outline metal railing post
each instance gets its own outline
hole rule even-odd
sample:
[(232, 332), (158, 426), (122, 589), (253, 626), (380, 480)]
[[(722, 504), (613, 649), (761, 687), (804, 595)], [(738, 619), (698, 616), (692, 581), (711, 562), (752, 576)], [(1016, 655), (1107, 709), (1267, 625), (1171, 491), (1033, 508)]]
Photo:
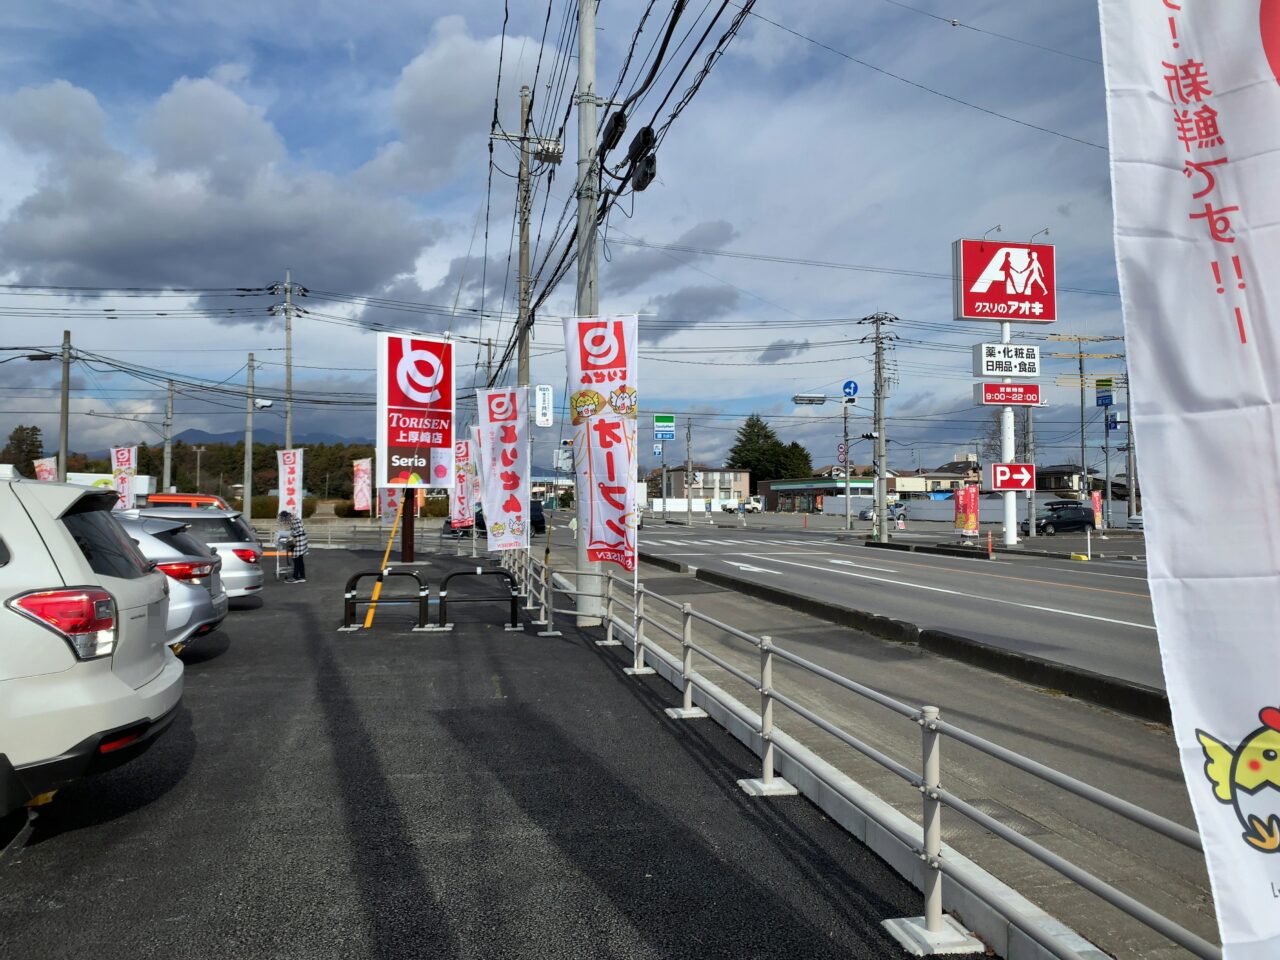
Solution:
[(645, 589), (643, 583), (637, 584), (634, 599), (633, 626), (633, 666), (623, 669), (627, 675), (652, 675), (655, 671), (651, 668), (647, 667), (645, 663), (644, 644), (645, 610)]
[(937, 794), (940, 787), (941, 737), (936, 724), (940, 711), (936, 706), (924, 706), (921, 711), (922, 747), (922, 783), (924, 857), (927, 869), (924, 882), (924, 911), (926, 930), (934, 935), (943, 931), (942, 876), (939, 863), (941, 848), (941, 818), (942, 804)]
[(757, 780), (741, 780), (737, 783), (749, 794), (760, 796), (779, 795), (793, 795), (798, 792), (795, 787), (782, 778), (775, 776), (774, 767), (772, 676), (773, 662), (773, 647), (770, 636), (762, 635), (759, 642), (760, 658), (760, 671), (761, 719), (760, 726), (762, 765), (762, 777)]
[(614, 610), (614, 590), (615, 576), (612, 571), (607, 571), (604, 580), (605, 639), (594, 642), (600, 646), (612, 646), (621, 645), (620, 641), (615, 638), (615, 627), (613, 618)]
[(535, 606), (533, 591), (533, 585), (535, 581), (535, 576), (534, 565), (536, 562), (533, 558), (531, 552), (525, 555), (526, 572), (527, 570), (526, 579), (525, 594), (526, 604), (524, 609), (527, 611), (533, 610)]
[(681, 642), (682, 650), (682, 706), (677, 708), (668, 708), (664, 713), (675, 719), (690, 719), (706, 717), (705, 711), (694, 706), (693, 701), (694, 686), (691, 679), (693, 671), (693, 606), (689, 603), (684, 603), (681, 608), (682, 624)]

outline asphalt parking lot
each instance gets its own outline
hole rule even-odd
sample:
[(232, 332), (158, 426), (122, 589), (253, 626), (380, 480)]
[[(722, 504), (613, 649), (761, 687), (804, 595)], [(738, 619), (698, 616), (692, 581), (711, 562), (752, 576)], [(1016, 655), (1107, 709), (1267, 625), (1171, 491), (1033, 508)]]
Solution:
[[(233, 613), (222, 630), (189, 649), (182, 715), (149, 753), (114, 772), (62, 791), (40, 815), (30, 839), (0, 860), (0, 955), (25, 958), (274, 957), (894, 957), (902, 955), (880, 929), (881, 919), (919, 914), (920, 894), (802, 798), (750, 799), (734, 781), (759, 774), (757, 760), (711, 721), (675, 722), (661, 712), (677, 698), (664, 681), (624, 677), (622, 658), (566, 626), (562, 639), (502, 631), (499, 605), (450, 607), (458, 626), (451, 634), (411, 634), (406, 613), (386, 610), (371, 633), (339, 634), (341, 586), (350, 571), (377, 565), (377, 557), (343, 550), (312, 553), (306, 585), (268, 584), (260, 603)], [(437, 584), (443, 568), (432, 563), (427, 574)]]

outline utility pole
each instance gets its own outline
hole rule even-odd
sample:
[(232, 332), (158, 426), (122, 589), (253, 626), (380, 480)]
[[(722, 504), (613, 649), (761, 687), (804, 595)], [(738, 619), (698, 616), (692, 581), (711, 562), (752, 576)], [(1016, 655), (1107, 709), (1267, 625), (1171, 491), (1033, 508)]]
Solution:
[(1126, 421), (1126, 476), (1127, 498), (1127, 517), (1131, 520), (1139, 516), (1137, 509), (1137, 490), (1136, 459), (1133, 429), (1132, 393), (1126, 367), (1124, 376)]
[(530, 105), (530, 88), (526, 85), (520, 89), (520, 155), (518, 181), (517, 213), (519, 222), (518, 337), (518, 386), (528, 386), (530, 374), (530, 332), (529, 313), (530, 301), (529, 248), (530, 184), (528, 132)]
[(203, 446), (196, 446), (192, 449), (196, 456), (196, 475), (195, 492), (200, 492), (202, 484), (201, 481), (201, 457), (206, 448)]
[(162, 490), (168, 492), (171, 485), (172, 467), (172, 432), (173, 420), (174, 386), (173, 380), (169, 380), (167, 384), (167, 392), (165, 414), (163, 424), (163, 451)]
[(492, 339), (486, 339), (486, 385), (491, 385), (492, 381), (492, 365), (493, 343)]
[(293, 312), (291, 271), (287, 268), (284, 288), (285, 302), (284, 306), (285, 344), (285, 449), (293, 449), (292, 349), (292, 330)]
[[(1083, 348), (1084, 343), (1124, 341), (1122, 336), (1097, 336), (1049, 335), (1048, 339), (1056, 341), (1075, 342), (1078, 350), (1074, 353), (1052, 353), (1047, 356), (1064, 359), (1076, 359), (1078, 365), (1080, 444), (1080, 461), (1081, 481), (1080, 488), (1082, 499), (1088, 496), (1090, 486), (1086, 454), (1087, 441), (1086, 434), (1086, 388), (1089, 382), (1085, 372), (1085, 359), (1124, 359), (1125, 355), (1121, 353), (1084, 353)], [(1071, 385), (1068, 378), (1058, 377), (1058, 385)]]
[(686, 423), (686, 464), (684, 481), (686, 505), (686, 525), (692, 527), (692, 495), (693, 473), (692, 446), (692, 421), (690, 417)]
[(875, 485), (873, 535), (877, 541), (886, 543), (889, 539), (887, 509), (887, 459), (886, 408), (885, 343), (894, 336), (883, 331), (883, 324), (895, 322), (897, 318), (887, 313), (877, 313), (858, 322), (862, 324), (874, 324), (874, 334), (859, 341), (874, 340), (875, 353), (874, 420), (876, 429), (872, 437), (874, 444), (876, 474)]
[(851, 399), (847, 397), (842, 400), (843, 426), (843, 443), (845, 463), (843, 469), (844, 477), (845, 525), (846, 531), (850, 531), (852, 527), (851, 494), (850, 476), (852, 468), (852, 458), (849, 440), (848, 419), (848, 410)]
[[(1034, 406), (1027, 406), (1026, 411), (1025, 431), (1026, 461), (1035, 469)], [(1035, 530), (1036, 510), (1036, 489), (1034, 483), (1028, 493), (1028, 534), (1028, 538), (1033, 538), (1036, 534)]]
[(665, 442), (662, 447), (661, 466), (661, 490), (663, 505), (663, 519), (665, 523), (667, 519), (667, 503), (668, 491), (667, 468), (665, 460)]
[(58, 464), (58, 482), (66, 482), (67, 472), (69, 421), (69, 390), (71, 355), (71, 335), (69, 330), (64, 330), (61, 351), (62, 372)]
[[(578, 54), (579, 68), (576, 99), (578, 104), (577, 235), (577, 263), (576, 312), (578, 316), (597, 316), (599, 312), (596, 209), (598, 168), (596, 164), (597, 115), (596, 74), (596, 0), (583, 0), (578, 5)], [(576, 570), (585, 571), (577, 576), (578, 626), (592, 626), (603, 622), (603, 585), (599, 563), (590, 561), (588, 555), (589, 531), (581, 530), (576, 543)], [(593, 494), (583, 483), (583, 475), (580, 471), (576, 475), (575, 503), (582, 504)]]
[(252, 521), (252, 483), (253, 461), (253, 423), (254, 401), (254, 354), (249, 352), (247, 368), (245, 448), (244, 473), (242, 500), (242, 514), (246, 524)]

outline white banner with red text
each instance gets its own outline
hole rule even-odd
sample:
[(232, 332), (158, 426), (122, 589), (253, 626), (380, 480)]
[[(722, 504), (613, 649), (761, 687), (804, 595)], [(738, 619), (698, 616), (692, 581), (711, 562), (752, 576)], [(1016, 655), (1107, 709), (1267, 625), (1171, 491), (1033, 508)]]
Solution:
[(379, 487), (378, 493), (379, 516), (382, 524), (390, 524), (394, 522), (405, 494), (404, 488), (398, 487)]
[(477, 391), (479, 413), (480, 455), (482, 474), (481, 501), (489, 551), (524, 549), (529, 545), (530, 511), (529, 501), (530, 485), (527, 407), (527, 387)]
[(1187, 464), (1207, 465), (1215, 476), (1241, 483), (1271, 477), (1280, 458), (1280, 279), (1280, 188), (1280, 2), (1210, 2), (1202, 0), (1100, 0), (1109, 121), (1116, 249), (1139, 464), (1150, 589), (1177, 746), (1206, 857), (1226, 960), (1272, 960), (1280, 955), (1280, 645), (1275, 634), (1280, 618), (1280, 497), (1249, 498), (1249, 509), (1221, 509), (1206, 523), (1202, 489), (1187, 480)]
[(113, 485), (118, 495), (118, 500), (113, 509), (118, 510), (132, 509), (135, 505), (134, 480), (136, 476), (138, 457), (138, 447), (111, 448), (110, 453)]
[(577, 478), (579, 536), (586, 536), (588, 560), (611, 562), (631, 572), (637, 563), (637, 505), (636, 498), (638, 377), (637, 318), (631, 315), (605, 318), (565, 318), (564, 325), (570, 412)]
[(372, 458), (367, 458), (353, 460), (353, 508), (357, 510), (371, 510), (372, 504)]
[(278, 505), (277, 514), (285, 512), (300, 519), (302, 515), (303, 487), (303, 461), (304, 451), (300, 449), (277, 450), (278, 486)]
[(458, 440), (454, 446), (454, 466), (455, 476), (450, 498), (450, 521), (453, 529), (467, 529), (474, 525), (473, 478), (477, 470), (472, 455), (471, 440)]
[(454, 346), (450, 341), (437, 338), (379, 333), (377, 347), (377, 409), (376, 486), (450, 488), (454, 478), (452, 459), (454, 439), (455, 395)]
[(36, 481), (56, 481), (58, 478), (58, 459), (55, 455), (54, 457), (41, 458), (33, 460)]

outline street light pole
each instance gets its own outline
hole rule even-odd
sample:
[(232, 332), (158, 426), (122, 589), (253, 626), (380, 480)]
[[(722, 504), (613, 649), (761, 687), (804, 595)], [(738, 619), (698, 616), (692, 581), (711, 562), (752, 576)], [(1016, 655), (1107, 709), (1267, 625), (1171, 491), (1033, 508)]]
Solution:
[(69, 454), (68, 438), (69, 428), (69, 389), (71, 354), (71, 335), (69, 330), (64, 330), (61, 351), (62, 372), (58, 464), (58, 482), (66, 482), (67, 474), (67, 461)]
[(252, 520), (252, 482), (253, 460), (253, 423), (254, 401), (254, 354), (249, 352), (247, 368), (244, 476), (242, 499), (242, 514), (246, 524)]
[(846, 397), (842, 403), (843, 422), (844, 472), (845, 527), (847, 532), (852, 529), (851, 495), (850, 475), (852, 464), (849, 441), (848, 418), (848, 410), (851, 399)]
[(168, 492), (172, 478), (172, 438), (174, 387), (173, 381), (169, 380), (167, 384), (167, 391), (165, 413), (163, 423), (163, 456), (162, 479), (162, 490)]

